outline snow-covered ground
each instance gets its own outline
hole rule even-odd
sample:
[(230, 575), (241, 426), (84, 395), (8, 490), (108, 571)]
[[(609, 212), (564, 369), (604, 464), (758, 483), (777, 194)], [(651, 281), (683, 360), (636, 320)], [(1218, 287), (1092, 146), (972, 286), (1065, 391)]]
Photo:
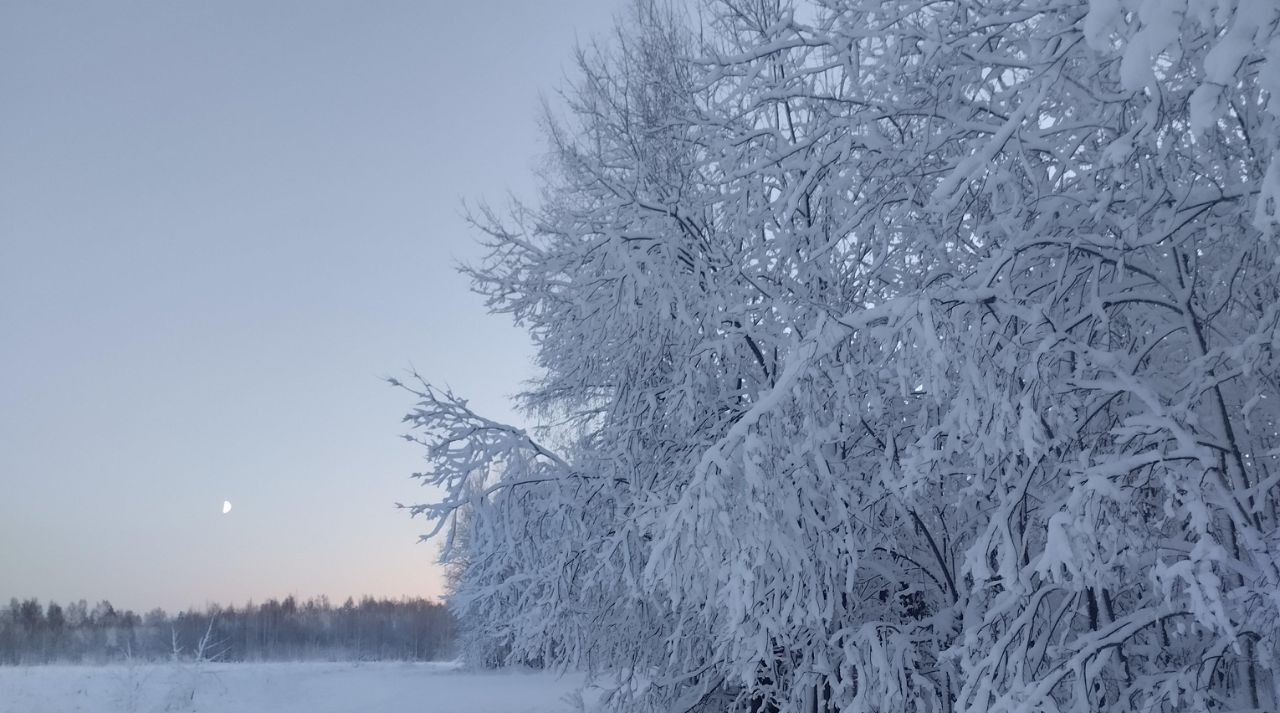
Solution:
[(175, 712), (198, 713), (515, 713), (567, 713), (576, 709), (570, 698), (582, 678), (530, 671), (481, 672), (462, 670), (450, 664), (398, 663), (270, 663), (260, 664), (143, 665), (0, 667), (0, 713), (146, 713)]

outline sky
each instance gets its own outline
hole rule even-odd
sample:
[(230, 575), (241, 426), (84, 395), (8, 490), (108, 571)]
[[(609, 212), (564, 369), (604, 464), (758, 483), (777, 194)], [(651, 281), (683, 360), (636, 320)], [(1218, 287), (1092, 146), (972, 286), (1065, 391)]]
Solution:
[(534, 170), (543, 147), (538, 124), (539, 96), (553, 96), (571, 74), (573, 45), (608, 31), (621, 0), (296, 2), (127, 0), (113, 3), (0, 0), (0, 398), (0, 599), (109, 600), (120, 609), (180, 608), (286, 596), (440, 596), (442, 583), (432, 546), (415, 542), (426, 525), (393, 507), (430, 496), (408, 475), (424, 466), (419, 450), (399, 438), (411, 398), (380, 381), (411, 368), (469, 397), (477, 410), (514, 420), (507, 400), (532, 373), (530, 341), (505, 316), (491, 315), (453, 266), (480, 256), (462, 201), (536, 197)]

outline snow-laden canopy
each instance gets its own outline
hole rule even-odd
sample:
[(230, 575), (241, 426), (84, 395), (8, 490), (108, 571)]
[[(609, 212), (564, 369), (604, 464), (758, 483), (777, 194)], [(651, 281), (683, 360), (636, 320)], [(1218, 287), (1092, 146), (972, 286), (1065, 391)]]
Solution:
[(535, 436), (472, 412), (462, 398), (420, 384), (410, 420), (431, 461), (422, 479), (442, 487), (442, 499), (415, 508), (440, 525), (473, 657), (582, 665), (619, 681), (613, 707), (641, 711), (1111, 711), (1274, 710), (1280, 705), (1280, 330), (1280, 130), (1280, 6), (1271, 0), (949, 0), (944, 2), (717, 0), (688, 15), (640, 1), (611, 43), (578, 53), (579, 76), (550, 126), (544, 200), (506, 215), (481, 212), (490, 258), (470, 270), (477, 289), (534, 335), (541, 375), (520, 401), (550, 426)]

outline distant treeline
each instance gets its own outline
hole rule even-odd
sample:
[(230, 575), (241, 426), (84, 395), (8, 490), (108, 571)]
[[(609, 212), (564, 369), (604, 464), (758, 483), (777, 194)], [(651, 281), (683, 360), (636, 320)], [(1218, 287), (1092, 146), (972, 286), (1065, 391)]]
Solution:
[(76, 662), (94, 663), (129, 660), (192, 660), (245, 661), (286, 660), (435, 660), (452, 655), (454, 621), (445, 606), (421, 598), (348, 600), (335, 608), (325, 596), (300, 602), (291, 595), (282, 600), (269, 599), (260, 604), (249, 603), (241, 607), (210, 605), (204, 611), (190, 610), (171, 616), (160, 608), (141, 615), (129, 610), (117, 610), (106, 600), (91, 607), (83, 600), (63, 606), (50, 601), (45, 607), (36, 599), (12, 599), (7, 607), (0, 606), (0, 665)]

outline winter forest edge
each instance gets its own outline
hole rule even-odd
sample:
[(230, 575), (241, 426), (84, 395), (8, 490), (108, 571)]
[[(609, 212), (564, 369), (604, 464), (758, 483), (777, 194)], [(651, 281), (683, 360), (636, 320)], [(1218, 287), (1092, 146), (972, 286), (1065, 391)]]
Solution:
[(160, 607), (142, 614), (101, 601), (91, 607), (84, 599), (62, 605), (52, 601), (43, 606), (37, 599), (12, 599), (6, 608), (0, 608), (0, 665), (93, 664), (156, 662), (367, 661), (435, 661), (453, 656), (454, 622), (444, 605), (420, 598), (389, 599), (366, 596), (335, 605), (323, 596), (301, 601), (292, 595), (280, 599), (270, 598), (258, 604), (251, 601), (240, 606), (211, 604), (202, 609), (191, 608), (171, 615)]
[(587, 669), (614, 686), (605, 703), (617, 711), (911, 711), (915, 712), (1274, 711), (1280, 706), (1280, 244), (1280, 104), (1280, 6), (1272, 0), (1081, 0), (911, 2), (719, 0), (689, 10), (638, 0), (610, 41), (578, 50), (575, 80), (545, 119), (550, 147), (539, 205), (476, 212), (489, 257), (467, 269), (478, 292), (533, 335), (539, 376), (517, 400), (543, 427), (530, 432), (477, 415), (463, 398), (419, 378), (402, 384), (418, 402), (406, 419), (429, 461), (420, 478), (444, 494), (415, 508), (442, 539), (464, 651), (473, 663), (536, 662)]

